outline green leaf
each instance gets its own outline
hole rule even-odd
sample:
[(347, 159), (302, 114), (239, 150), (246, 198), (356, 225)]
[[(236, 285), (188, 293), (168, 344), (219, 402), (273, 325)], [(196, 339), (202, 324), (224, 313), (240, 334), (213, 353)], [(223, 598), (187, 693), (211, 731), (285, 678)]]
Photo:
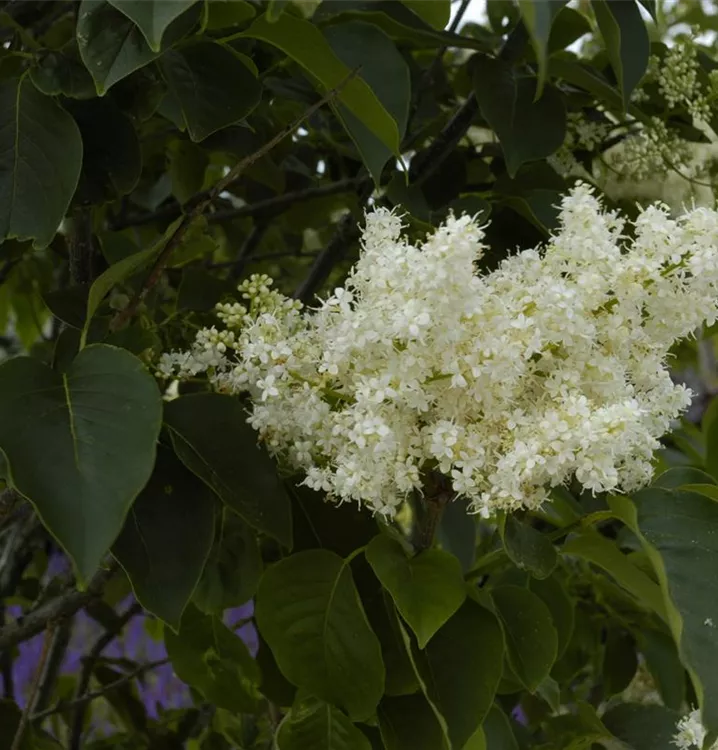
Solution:
[(104, 0), (83, 0), (79, 8), (76, 34), (80, 55), (86, 67), (92, 76), (98, 94), (102, 95), (116, 83), (140, 68), (152, 62), (159, 55), (150, 49), (140, 31), (131, 20), (114, 8)]
[(165, 631), (165, 645), (175, 673), (183, 681), (198, 691), (209, 703), (233, 712), (252, 713), (256, 710), (259, 697), (258, 686), (260, 676), (258, 667), (241, 638), (226, 627), (218, 618), (202, 614), (190, 604), (183, 615), (179, 634)]
[(452, 747), (461, 748), (478, 728), (492, 705), (503, 671), (504, 639), (496, 616), (469, 598), (456, 613), (434, 636), (424, 651), (415, 655), (416, 664), (425, 685), (427, 695), (445, 721)]
[[(623, 101), (621, 93), (592, 67), (575, 60), (571, 57), (553, 56), (548, 63), (548, 74), (550, 78), (559, 78), (592, 94), (601, 102), (614, 109), (623, 110)], [(635, 113), (635, 108), (629, 106), (629, 112)]]
[(205, 172), (209, 162), (209, 156), (202, 148), (191, 142), (178, 140), (170, 143), (168, 148), (169, 162), (168, 169), (172, 182), (172, 193), (182, 205), (197, 193), (201, 191), (204, 183)]
[(466, 589), (460, 564), (454, 556), (440, 550), (427, 550), (409, 559), (400, 543), (384, 535), (377, 535), (367, 547), (366, 557), (383, 586), (391, 595), (399, 611), (416, 635), (419, 647), (423, 649), (436, 632), (450, 619), (466, 599)]
[(226, 505), (236, 512), (252, 527), (273, 537), (287, 548), (292, 542), (291, 508), (289, 499), (272, 460), (266, 452), (258, 447), (256, 433), (247, 423), (247, 414), (240, 400), (232, 397), (213, 393), (197, 393), (168, 402), (165, 409), (165, 421), (172, 431), (172, 440), (177, 454), (185, 465), (213, 489)]
[(243, 0), (208, 0), (207, 5), (207, 29), (212, 30), (223, 29), (241, 24), (246, 21), (250, 20), (256, 16), (256, 10), (252, 4)]
[(355, 586), (348, 562), (332, 552), (316, 549), (292, 555), (267, 570), (260, 583), (256, 603), (256, 617), (259, 630), (270, 646), (281, 670), (290, 681), (327, 701), (345, 708), (352, 719), (365, 719), (374, 712), (384, 690), (384, 670), (379, 642), (369, 625)]
[(509, 720), (499, 706), (494, 704), (485, 719), (483, 725), (483, 729), (485, 736), (486, 746), (486, 750), (519, 750), (519, 746), (514, 734)]
[(75, 198), (76, 202), (84, 205), (105, 203), (130, 193), (137, 186), (142, 170), (142, 161), (139, 141), (132, 122), (126, 114), (109, 99), (96, 99), (72, 102), (67, 105), (80, 130), (84, 149), (83, 167)]
[(529, 525), (516, 519), (514, 515), (509, 514), (502, 525), (502, 538), (507, 555), (518, 568), (530, 572), (535, 578), (542, 579), (547, 578), (554, 570), (558, 561), (558, 556), (552, 543), (546, 536)]
[(0, 79), (0, 243), (7, 238), (32, 239), (37, 247), (46, 247), (51, 241), (66, 212), (77, 185), (82, 161), (82, 141), (76, 124), (63, 108), (51, 98), (39, 92), (33, 85), (29, 77)]
[(91, 76), (79, 58), (79, 52), (74, 44), (66, 46), (62, 51), (49, 51), (38, 60), (30, 70), (30, 76), (34, 85), (43, 93), (49, 95), (61, 95), (72, 98), (83, 99), (94, 97), (96, 93), (94, 82)]
[(371, 750), (371, 745), (367, 739), (338, 708), (314, 698), (307, 698), (295, 704), (283, 722), (279, 732), (277, 746), (278, 750), (350, 750)]
[(539, 101), (534, 101), (537, 79), (520, 75), (518, 70), (504, 61), (476, 54), (473, 72), (474, 90), (482, 114), (499, 139), (504, 153), (508, 174), (513, 178), (522, 164), (549, 156), (563, 144), (566, 131), (566, 113), (562, 95), (554, 88), (547, 85)]
[(606, 698), (622, 693), (632, 681), (638, 667), (635, 639), (621, 627), (609, 627), (606, 638), (603, 663), (603, 682), (604, 694)]
[(144, 608), (157, 616), (174, 629), (178, 628), (182, 614), (200, 578), (212, 545), (214, 529), (214, 494), (185, 467), (168, 448), (160, 447), (152, 477), (131, 508), (124, 526), (112, 549), (113, 554), (128, 575), (135, 595)]
[[(411, 86), (409, 68), (393, 41), (374, 25), (357, 21), (330, 26), (324, 33), (337, 57), (350, 69), (360, 67), (359, 77), (367, 83), (383, 107), (396, 122), (399, 138), (403, 137), (407, 124), (411, 94)], [(364, 122), (345, 105), (341, 104), (337, 108), (340, 117), (362, 156), (364, 163), (378, 186), (383, 168), (393, 152)], [(429, 3), (419, 0), (422, 5), (432, 5), (441, 3)]]
[[(0, 742), (3, 747), (13, 748), (16, 734), (22, 716), (22, 711), (15, 701), (3, 699), (0, 703)], [(45, 733), (41, 728), (30, 725), (26, 729), (17, 750), (60, 750), (61, 746), (56, 740)]]
[(585, 34), (590, 34), (592, 30), (591, 24), (586, 16), (580, 12), (568, 6), (563, 6), (553, 20), (548, 43), (548, 56), (554, 52), (564, 50)]
[(647, 30), (637, 5), (633, 0), (624, 0), (620, 2), (609, 2), (609, 0), (592, 0), (591, 4), (605, 44), (607, 54), (622, 94), (624, 107), (628, 104), (631, 94), (646, 72), (650, 51), (650, 44)]
[(154, 52), (160, 52), (163, 35), (170, 24), (198, 0), (108, 0), (110, 4), (132, 21), (140, 29), (150, 48)]
[(625, 703), (610, 708), (602, 717), (602, 722), (613, 735), (633, 750), (675, 750), (676, 746), (673, 739), (677, 731), (677, 723), (681, 717), (680, 713), (659, 705), (649, 705)]
[(509, 662), (516, 675), (530, 692), (534, 692), (538, 686), (548, 675), (557, 657), (557, 632), (554, 626), (549, 609), (540, 598), (527, 589), (512, 585), (498, 587), (491, 595), (502, 624)]
[(686, 690), (686, 672), (680, 661), (676, 644), (671, 636), (658, 630), (643, 629), (638, 635), (640, 649), (643, 656), (664, 703), (667, 707), (676, 710), (681, 710), (685, 700)]
[(244, 604), (253, 597), (262, 573), (262, 559), (255, 533), (229, 508), (223, 507), (218, 518), (216, 536), (199, 582), (193, 594), (193, 602), (201, 611), (219, 616), (227, 609)]
[(558, 646), (557, 659), (561, 657), (569, 644), (574, 630), (575, 620), (574, 610), (576, 605), (571, 599), (563, 586), (554, 575), (544, 580), (531, 579), (529, 583), (530, 590), (540, 598), (549, 609), (554, 626), (557, 632)]
[(166, 51), (159, 62), (170, 93), (176, 101), (191, 139), (197, 143), (211, 134), (242, 119), (255, 108), (261, 97), (261, 86), (254, 71), (245, 63), (243, 56), (236, 54), (228, 47), (220, 43), (205, 41)]
[[(468, 505), (465, 499), (459, 498), (447, 505), (442, 516), (437, 534), (438, 541), (442, 548), (458, 558), (464, 574), (474, 566), (476, 555), (477, 533), (476, 516), (468, 512)], [(456, 213), (461, 214), (457, 209)], [(486, 214), (481, 218), (485, 219)]]
[(682, 661), (692, 674), (703, 713), (703, 722), (709, 731), (718, 730), (718, 640), (714, 634), (718, 625), (718, 578), (709, 574), (697, 576), (696, 571), (713, 571), (718, 563), (718, 503), (698, 493), (651, 488), (634, 494), (637, 528), (649, 547), (649, 552), (657, 572), (663, 592), (670, 602), (670, 623), (674, 638), (678, 641)]
[(81, 347), (84, 346), (92, 319), (104, 298), (114, 287), (145, 267), (160, 253), (183, 219), (179, 218), (169, 226), (160, 240), (150, 247), (135, 253), (113, 264), (92, 283), (87, 300), (87, 311), (81, 337)]
[(214, 274), (201, 268), (192, 266), (184, 269), (178, 293), (177, 302), (178, 309), (185, 310), (201, 311), (205, 312), (213, 310), (216, 303), (220, 301), (224, 295), (236, 293), (236, 282), (219, 278)]
[(592, 530), (587, 530), (570, 538), (562, 548), (562, 555), (577, 556), (587, 560), (604, 569), (622, 586), (636, 597), (644, 606), (658, 614), (662, 619), (667, 620), (665, 605), (659, 586), (629, 560), (618, 548), (614, 542)]
[(65, 373), (59, 374), (33, 358), (16, 358), (0, 365), (0, 448), (7, 458), (11, 485), (33, 503), (45, 525), (71, 557), (82, 579), (90, 578), (120, 531), (132, 502), (151, 476), (161, 421), (162, 401), (158, 388), (140, 360), (123, 350), (103, 345), (94, 345), (82, 350)]
[(451, 5), (450, 0), (433, 0), (431, 3), (424, 0), (402, 0), (402, 4), (408, 8), (430, 26), (440, 31), (444, 30), (449, 22), (451, 15)]
[(561, 11), (567, 0), (519, 0), (523, 21), (529, 33), (538, 63), (538, 73), (536, 98), (541, 96), (547, 72), (547, 47), (553, 22), (557, 14)]
[(684, 467), (675, 467), (664, 472), (655, 479), (652, 486), (668, 489), (679, 489), (688, 485), (708, 485), (715, 484), (715, 479), (710, 475), (695, 467), (686, 466)]
[(289, 1), (290, 0), (268, 0), (266, 17), (269, 22), (275, 22), (283, 12)]
[(424, 695), (413, 695), (384, 698), (378, 708), (378, 717), (382, 740), (387, 750), (452, 750), (445, 738), (443, 731)]
[[(258, 17), (247, 31), (243, 32), (243, 36), (260, 39), (279, 48), (308, 72), (328, 91), (343, 83), (351, 71), (334, 53), (329, 43), (316, 26), (309, 22), (285, 13), (272, 23), (264, 16)], [(397, 123), (381, 103), (370, 87), (360, 76), (356, 76), (344, 85), (336, 100), (344, 105), (376, 136), (395, 154), (399, 153), (399, 133)]]

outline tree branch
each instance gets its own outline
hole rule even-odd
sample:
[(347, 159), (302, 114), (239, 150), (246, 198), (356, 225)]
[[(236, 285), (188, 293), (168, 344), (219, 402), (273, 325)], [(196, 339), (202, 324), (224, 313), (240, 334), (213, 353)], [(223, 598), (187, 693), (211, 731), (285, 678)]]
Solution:
[(97, 661), (106, 647), (119, 635), (127, 623), (136, 615), (142, 611), (142, 607), (136, 601), (119, 617), (112, 628), (104, 632), (95, 642), (89, 653), (85, 658), (75, 693), (76, 710), (72, 722), (72, 726), (68, 746), (69, 750), (80, 750), (82, 742), (82, 735), (84, 726), (85, 710), (88, 703), (82, 700), (88, 690), (93, 671)]
[(138, 677), (169, 662), (169, 658), (164, 658), (140, 666), (100, 689), (92, 692), (85, 693), (81, 698), (73, 699), (72, 701), (62, 702), (55, 705), (32, 716), (31, 720), (33, 723), (41, 721), (52, 715), (81, 707), (85, 707), (95, 699), (103, 697), (108, 693), (124, 685)]
[(11, 648), (18, 643), (33, 637), (44, 630), (49, 622), (73, 614), (94, 598), (100, 596), (105, 584), (117, 570), (117, 565), (114, 563), (96, 574), (86, 589), (82, 591), (74, 589), (50, 600), (42, 604), (15, 622), (5, 626), (0, 631), (0, 651)]
[(24, 734), (28, 724), (31, 712), (40, 684), (41, 678), (44, 672), (54, 632), (55, 625), (51, 623), (46, 630), (43, 645), (35, 675), (31, 685), (25, 708), (21, 716), (10, 750), (18, 750), (22, 747)]
[[(221, 209), (208, 214), (206, 218), (209, 223), (216, 223), (229, 220), (252, 217), (266, 217), (274, 215), (297, 203), (353, 191), (360, 187), (364, 180), (360, 178), (349, 178), (330, 183), (289, 192), (260, 201), (235, 208)], [(159, 209), (152, 213), (130, 216), (125, 220), (115, 222), (111, 225), (113, 230), (118, 231), (129, 227), (143, 225), (158, 220), (172, 220), (180, 216), (182, 212), (182, 208), (179, 203)], [(207, 195), (207, 190), (195, 196), (189, 204), (194, 205), (196, 201), (201, 200)]]
[(210, 189), (205, 197), (193, 206), (189, 213), (185, 214), (158, 257), (139, 291), (135, 294), (126, 307), (116, 315), (111, 324), (111, 330), (117, 330), (123, 327), (134, 315), (149, 290), (156, 285), (172, 254), (179, 245), (193, 222), (202, 215), (216, 197), (243, 174), (245, 170), (265, 155), (280, 142), (293, 133), (303, 121), (312, 115), (325, 104), (333, 100), (350, 80), (355, 77), (360, 69), (356, 68), (335, 88), (330, 91), (306, 110), (296, 119), (255, 152), (242, 159), (225, 177), (221, 179)]

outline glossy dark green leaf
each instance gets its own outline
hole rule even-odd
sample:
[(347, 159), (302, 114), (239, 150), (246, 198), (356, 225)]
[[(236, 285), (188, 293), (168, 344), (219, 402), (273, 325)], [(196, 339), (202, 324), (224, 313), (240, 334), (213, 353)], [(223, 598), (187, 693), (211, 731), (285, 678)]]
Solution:
[[(437, 538), (442, 548), (457, 557), (465, 574), (475, 564), (477, 540), (477, 525), (476, 516), (468, 512), (467, 502), (461, 498), (457, 498), (445, 508), (437, 534)], [(460, 215), (460, 211), (455, 209), (456, 213)], [(481, 218), (488, 217), (488, 213)]]
[(473, 71), (474, 89), (482, 115), (499, 138), (505, 158), (509, 175), (514, 177), (522, 164), (549, 156), (563, 144), (566, 131), (566, 113), (562, 95), (554, 87), (546, 86), (540, 99), (535, 102), (536, 78), (522, 76), (518, 70), (502, 60), (476, 55)]
[(451, 14), (451, 4), (449, 0), (435, 0), (431, 2), (426, 2), (423, 0), (402, 0), (402, 4), (408, 8), (428, 24), (439, 31), (443, 31), (449, 22)]
[(289, 498), (277, 473), (274, 461), (257, 445), (257, 434), (247, 423), (247, 414), (241, 401), (233, 397), (210, 393), (200, 393), (182, 397), (168, 403), (165, 409), (165, 422), (171, 428), (173, 444), (178, 455), (185, 465), (213, 489), (224, 502), (254, 528), (272, 536), (285, 546), (290, 548), (292, 541), (291, 510)]
[(507, 554), (517, 567), (530, 573), (535, 577), (541, 579), (547, 578), (553, 571), (557, 564), (558, 556), (552, 543), (546, 536), (532, 527), (527, 523), (518, 520), (512, 515), (508, 515), (503, 526), (503, 543)]
[(565, 4), (564, 0), (519, 0), (520, 7), (523, 21), (530, 35), (538, 63), (537, 98), (541, 95), (546, 76), (547, 47), (554, 19), (561, 10)]
[(576, 60), (571, 56), (561, 56), (555, 55), (548, 61), (549, 76), (565, 80), (569, 83), (592, 94), (600, 101), (615, 109), (623, 109), (623, 101), (621, 93), (593, 67)]
[(200, 578), (212, 545), (214, 528), (215, 499), (212, 491), (183, 466), (170, 449), (161, 447), (158, 452), (155, 468), (151, 478), (132, 506), (123, 528), (112, 549), (113, 554), (128, 575), (135, 594), (142, 606), (176, 630), (179, 626), (181, 616)]
[(73, 328), (80, 329), (84, 326), (87, 304), (87, 299), (89, 291), (89, 285), (83, 284), (66, 288), (49, 291), (43, 295), (43, 300), (54, 316)]
[(139, 29), (128, 17), (121, 13), (105, 0), (83, 0), (78, 11), (77, 38), (79, 52), (84, 63), (94, 80), (97, 91), (101, 96), (116, 83), (140, 68), (152, 62), (159, 55), (151, 50)]
[(564, 50), (585, 34), (591, 33), (591, 24), (586, 16), (573, 8), (567, 6), (563, 6), (553, 20), (548, 43), (548, 54), (560, 50)]
[(28, 358), (13, 359), (0, 365), (0, 449), (4, 452), (10, 469), (11, 483), (20, 493), (32, 501), (44, 523), (72, 558), (80, 576), (85, 580), (93, 574), (121, 529), (132, 502), (150, 477), (155, 460), (156, 442), (161, 423), (162, 403), (158, 387), (139, 359), (123, 350), (103, 345), (93, 345), (83, 350), (65, 373), (59, 374), (36, 360)]
[[(408, 118), (411, 90), (409, 67), (391, 39), (375, 26), (357, 21), (330, 26), (324, 34), (338, 58), (350, 69), (360, 67), (359, 75), (369, 86), (381, 104), (396, 122), (400, 139), (404, 134)], [(338, 112), (349, 134), (355, 142), (365, 164), (378, 185), (383, 167), (392, 156), (392, 150), (375, 135), (360, 118), (344, 105), (339, 105)]]
[(351, 71), (334, 52), (330, 44), (314, 24), (284, 12), (275, 22), (269, 22), (265, 15), (258, 18), (243, 35), (262, 40), (279, 48), (302, 67), (328, 90), (344, 84), (336, 100), (347, 107), (377, 137), (396, 155), (399, 150), (399, 130), (396, 122), (367, 83), (359, 75), (345, 83)]
[(452, 750), (445, 737), (441, 727), (424, 696), (420, 694), (384, 698), (378, 708), (378, 717), (382, 740), (387, 750)]
[(659, 587), (649, 576), (631, 562), (629, 558), (616, 546), (615, 542), (592, 530), (587, 530), (570, 538), (562, 547), (562, 554), (580, 557), (591, 562), (607, 571), (618, 583), (631, 593), (646, 607), (655, 612), (664, 619), (666, 619), (665, 601)]
[(603, 669), (603, 687), (606, 698), (622, 693), (632, 681), (638, 667), (638, 661), (636, 651), (636, 643), (632, 636), (621, 627), (613, 627), (608, 629), (604, 650)]
[(169, 162), (168, 169), (172, 182), (172, 193), (182, 205), (202, 189), (206, 169), (209, 163), (209, 156), (202, 148), (186, 140), (172, 142), (169, 146)]
[(94, 97), (96, 93), (94, 82), (91, 76), (79, 58), (79, 51), (74, 43), (58, 51), (50, 51), (39, 59), (31, 69), (30, 74), (33, 84), (42, 92), (48, 95), (61, 95), (72, 98), (83, 99)]
[(715, 484), (715, 479), (712, 475), (694, 467), (687, 466), (685, 467), (677, 467), (669, 469), (658, 476), (653, 483), (653, 486), (660, 487), (666, 489), (679, 489), (687, 485), (694, 485)]
[(173, 21), (198, 0), (109, 0), (110, 4), (132, 21), (141, 31), (152, 51), (159, 52), (164, 32)]
[(178, 677), (196, 690), (210, 703), (233, 712), (251, 713), (256, 710), (259, 697), (258, 688), (260, 677), (259, 670), (241, 638), (226, 627), (218, 618), (201, 613), (190, 604), (183, 615), (179, 634), (165, 631), (165, 645), (174, 670)]
[(212, 30), (221, 29), (236, 26), (250, 20), (256, 16), (257, 12), (255, 8), (251, 3), (244, 0), (210, 0), (207, 3), (207, 29)]
[(334, 706), (314, 698), (306, 698), (293, 705), (290, 713), (283, 721), (277, 739), (278, 750), (339, 750), (372, 750), (369, 741), (344, 713)]
[(718, 624), (718, 578), (711, 575), (697, 575), (695, 571), (712, 571), (718, 564), (718, 503), (698, 493), (651, 488), (634, 494), (634, 498), (637, 528), (647, 543), (664, 593), (670, 601), (669, 620), (674, 637), (680, 645), (681, 659), (697, 681), (704, 722), (709, 731), (718, 730), (718, 640), (715, 635)]
[(90, 100), (70, 103), (68, 107), (81, 132), (84, 150), (83, 166), (75, 200), (83, 205), (107, 203), (131, 192), (138, 183), (142, 169), (140, 144), (132, 122), (111, 100), (95, 98)]
[(617, 738), (633, 750), (675, 750), (676, 745), (673, 740), (677, 730), (677, 723), (681, 717), (680, 713), (659, 705), (651, 705), (624, 703), (610, 708), (602, 717), (602, 721), (610, 732)]
[(416, 635), (419, 647), (423, 649), (432, 637), (460, 607), (466, 598), (466, 587), (459, 561), (453, 556), (441, 550), (426, 550), (409, 559), (400, 543), (384, 535), (378, 535), (370, 542), (365, 554), (377, 577), (392, 597), (398, 610)]
[(480, 725), (493, 703), (503, 670), (504, 640), (497, 617), (473, 600), (468, 599), (456, 613), (433, 637), (423, 652), (415, 655), (416, 664), (425, 686), (427, 695), (446, 722), (447, 732), (453, 747), (462, 748)]
[(556, 659), (557, 653), (557, 633), (549, 610), (541, 599), (529, 590), (514, 585), (498, 587), (491, 594), (502, 624), (509, 662), (516, 675), (529, 691), (533, 692), (549, 673)]
[(238, 515), (225, 506), (218, 515), (215, 539), (200, 579), (192, 597), (195, 605), (202, 611), (220, 616), (226, 609), (244, 604), (254, 596), (262, 571), (262, 561), (255, 532), (244, 523)]
[(646, 72), (650, 51), (650, 43), (645, 23), (641, 17), (638, 6), (634, 0), (624, 0), (620, 2), (610, 2), (606, 0), (592, 0), (591, 4), (606, 47), (606, 51), (623, 97), (624, 107), (629, 102), (631, 94)]
[(213, 42), (199, 42), (164, 52), (160, 62), (161, 69), (171, 94), (177, 103), (188, 132), (193, 141), (200, 141), (215, 132), (242, 119), (254, 109), (261, 97), (261, 86), (254, 71), (247, 65), (243, 57), (238, 55), (225, 45)]
[(575, 603), (569, 596), (564, 588), (555, 575), (542, 580), (532, 579), (529, 583), (530, 590), (540, 598), (549, 609), (557, 635), (558, 648), (557, 659), (563, 654), (569, 643), (574, 630), (575, 618)]
[(685, 669), (681, 663), (676, 643), (670, 635), (660, 631), (648, 629), (644, 629), (638, 635), (640, 649), (645, 661), (663, 701), (664, 705), (673, 710), (680, 710), (684, 703), (686, 695), (686, 674)]
[(52, 240), (64, 216), (77, 185), (82, 161), (82, 143), (79, 131), (73, 119), (55, 100), (39, 92), (28, 77), (0, 79), (0, 243), (7, 238), (32, 239), (37, 247), (46, 247)]
[(344, 708), (352, 719), (365, 719), (373, 713), (384, 691), (384, 670), (379, 642), (369, 625), (358, 595), (348, 562), (332, 552), (317, 549), (295, 554), (269, 568), (261, 579), (256, 602), (256, 617), (259, 629), (271, 648), (281, 670), (291, 682), (334, 704)]

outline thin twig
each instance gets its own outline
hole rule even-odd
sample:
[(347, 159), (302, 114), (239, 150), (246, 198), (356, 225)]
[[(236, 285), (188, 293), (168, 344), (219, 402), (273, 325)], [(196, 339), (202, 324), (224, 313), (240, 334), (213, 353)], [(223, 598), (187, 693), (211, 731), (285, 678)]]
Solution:
[(240, 278), (248, 259), (260, 245), (265, 235), (268, 224), (256, 222), (252, 228), (239, 249), (231, 266), (229, 275), (230, 279), (235, 280)]
[(116, 680), (95, 691), (85, 693), (82, 697), (65, 702), (61, 702), (32, 716), (31, 720), (33, 723), (41, 721), (52, 715), (75, 709), (82, 706), (86, 706), (93, 701), (120, 687), (150, 671), (166, 664), (170, 661), (167, 657), (140, 666), (124, 675)]
[(41, 632), (47, 627), (48, 622), (73, 614), (94, 598), (100, 595), (105, 584), (114, 574), (117, 569), (116, 564), (112, 564), (106, 568), (98, 572), (84, 591), (73, 589), (42, 604), (15, 622), (5, 626), (0, 631), (0, 652), (11, 648), (18, 643), (29, 639)]
[(21, 716), (10, 750), (20, 750), (25, 732), (29, 722), (31, 712), (45, 667), (49, 653), (55, 627), (55, 624), (50, 624), (46, 629), (39, 661), (33, 681), (31, 685), (25, 708)]
[[(285, 209), (298, 203), (348, 192), (352, 192), (359, 188), (364, 180), (360, 178), (348, 178), (328, 183), (289, 192), (235, 208), (221, 209), (207, 214), (206, 218), (209, 223), (216, 223), (229, 220), (252, 217), (268, 217), (279, 213)], [(159, 220), (170, 221), (180, 216), (183, 208), (176, 203), (149, 213), (129, 216), (124, 220), (118, 220), (112, 224), (112, 230), (117, 231), (130, 227), (142, 225)], [(189, 205), (194, 205), (206, 195), (206, 191), (192, 198)]]
[(204, 199), (195, 204), (189, 213), (185, 214), (162, 250), (139, 291), (133, 297), (127, 306), (116, 315), (111, 324), (111, 329), (116, 331), (123, 327), (134, 315), (149, 290), (155, 286), (159, 279), (172, 254), (179, 245), (193, 222), (201, 216), (215, 198), (242, 175), (246, 169), (268, 153), (279, 143), (294, 132), (307, 119), (325, 104), (333, 100), (350, 80), (354, 78), (360, 69), (356, 67), (341, 83), (308, 108), (297, 118), (256, 151), (243, 159), (224, 177), (216, 182)]
[(76, 710), (72, 722), (72, 726), (68, 746), (69, 750), (80, 750), (84, 725), (86, 703), (80, 701), (88, 691), (93, 671), (97, 661), (106, 647), (119, 635), (127, 623), (136, 615), (142, 611), (142, 607), (136, 602), (117, 618), (112, 628), (104, 632), (96, 641), (85, 658), (75, 692)]

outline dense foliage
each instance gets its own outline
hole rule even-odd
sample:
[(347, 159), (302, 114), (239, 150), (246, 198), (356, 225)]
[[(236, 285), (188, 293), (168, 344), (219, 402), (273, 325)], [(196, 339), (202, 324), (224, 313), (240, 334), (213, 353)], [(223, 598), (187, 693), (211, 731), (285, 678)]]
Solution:
[[(718, 735), (718, 410), (710, 401), (718, 380), (714, 344), (718, 234), (714, 200), (714, 144), (718, 139), (718, 17), (695, 0), (490, 0), (481, 23), (463, 19), (471, 3), (445, 0), (8, 0), (0, 10), (0, 748), (31, 749), (457, 750), (710, 748)], [(402, 462), (384, 449), (400, 432), (407, 435)]]

